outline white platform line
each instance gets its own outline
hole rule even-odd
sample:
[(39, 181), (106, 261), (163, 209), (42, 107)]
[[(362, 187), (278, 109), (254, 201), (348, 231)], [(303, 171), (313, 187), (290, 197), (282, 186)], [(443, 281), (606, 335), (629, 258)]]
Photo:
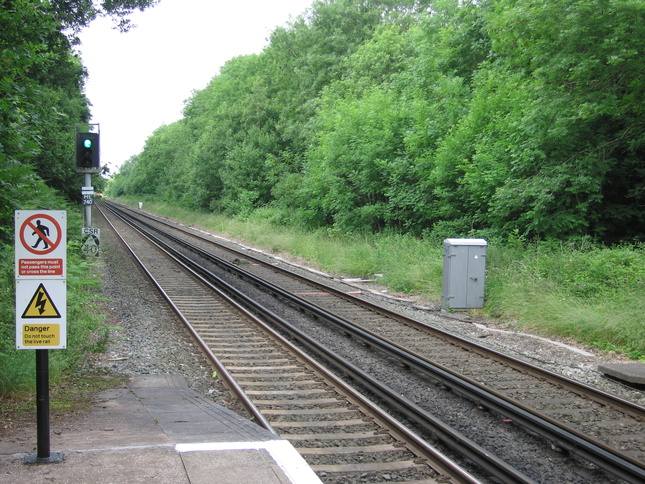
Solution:
[(287, 440), (274, 440), (264, 442), (219, 442), (184, 444), (176, 444), (175, 448), (177, 452), (219, 451), (234, 450), (266, 450), (285, 473), (293, 484), (322, 483), (313, 471), (302, 457)]

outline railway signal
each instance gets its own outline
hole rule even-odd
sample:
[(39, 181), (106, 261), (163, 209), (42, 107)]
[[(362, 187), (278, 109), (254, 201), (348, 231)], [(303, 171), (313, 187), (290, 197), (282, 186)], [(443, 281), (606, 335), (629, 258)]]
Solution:
[(84, 174), (84, 184), (82, 187), (82, 198), (85, 211), (85, 227), (91, 227), (91, 212), (93, 200), (92, 175), (101, 173), (100, 160), (100, 128), (98, 123), (74, 123), (75, 140), (76, 172)]
[(100, 168), (99, 135), (98, 133), (76, 133), (76, 167), (82, 170), (95, 170)]

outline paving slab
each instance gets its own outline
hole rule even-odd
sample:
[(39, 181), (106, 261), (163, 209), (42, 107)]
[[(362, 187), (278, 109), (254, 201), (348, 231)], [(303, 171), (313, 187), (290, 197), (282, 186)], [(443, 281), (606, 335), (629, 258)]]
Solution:
[(23, 463), (24, 454), (0, 455), (0, 483), (29, 484), (50, 482), (60, 484), (99, 483), (112, 484), (148, 483), (176, 484), (191, 483), (183, 466), (181, 455), (177, 453), (172, 445), (157, 447), (141, 447), (106, 449), (81, 451), (65, 450), (62, 463), (50, 464), (37, 464), (27, 465)]
[(621, 364), (618, 363), (614, 364), (601, 364), (598, 368), (600, 372), (620, 380), (639, 385), (645, 385), (645, 363), (627, 363)]
[(101, 392), (92, 410), (70, 422), (52, 423), (50, 427), (50, 452), (62, 452), (63, 460), (59, 463), (25, 464), (25, 456), (33, 454), (37, 445), (36, 428), (27, 428), (0, 441), (0, 483), (32, 484), (41, 482), (123, 484), (154, 482), (158, 484), (208, 483), (235, 484), (250, 482), (258, 484), (320, 483), (319, 479), (290, 443), (188, 388), (180, 375), (149, 375), (132, 378), (129, 387)]

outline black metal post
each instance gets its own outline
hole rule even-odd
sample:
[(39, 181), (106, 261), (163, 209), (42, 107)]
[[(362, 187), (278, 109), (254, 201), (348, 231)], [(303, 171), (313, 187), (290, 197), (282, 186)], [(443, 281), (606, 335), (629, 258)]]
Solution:
[(63, 455), (60, 451), (54, 452), (50, 452), (50, 413), (49, 390), (49, 349), (38, 349), (36, 352), (36, 379), (37, 401), (37, 452), (25, 456), (24, 464), (51, 463), (57, 463), (62, 462)]
[(49, 411), (50, 407), (49, 402), (49, 350), (45, 349), (40, 349), (36, 351), (36, 373), (37, 407), (37, 455), (38, 459), (49, 459), (50, 455), (50, 444)]

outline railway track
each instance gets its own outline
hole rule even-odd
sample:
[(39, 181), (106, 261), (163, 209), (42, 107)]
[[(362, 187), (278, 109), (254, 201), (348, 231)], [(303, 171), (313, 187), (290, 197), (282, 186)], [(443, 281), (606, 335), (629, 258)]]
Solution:
[[(259, 424), (290, 441), (324, 482), (335, 483), (381, 481), (384, 474), (390, 481), (424, 483), (453, 482), (474, 483), (478, 481), (317, 363), (292, 345), (263, 322), (220, 291), (202, 277), (187, 270), (185, 266), (148, 240), (141, 240), (134, 230), (119, 220), (108, 216), (108, 221), (137, 258), (163, 295), (187, 326), (233, 392)], [(137, 248), (133, 250), (124, 240), (134, 241)]]
[[(264, 286), (270, 293), (333, 327), (362, 342), (368, 349), (376, 348), (389, 358), (413, 369), (427, 379), (468, 397), (481, 408), (490, 409), (529, 430), (541, 435), (559, 449), (572, 453), (626, 482), (642, 482), (645, 477), (644, 421), (645, 409), (498, 353), (391, 312), (342, 291), (304, 279), (259, 259), (251, 259), (248, 253), (231, 252), (228, 248), (215, 247), (212, 241), (195, 235), (193, 231), (167, 225), (160, 218), (148, 217), (148, 230), (168, 231), (172, 237), (190, 238), (190, 246), (181, 250), (215, 265), (210, 254), (219, 256), (218, 266), (236, 278), (242, 277), (255, 286)], [(435, 427), (428, 431), (436, 438), (454, 448), (462, 445)], [(404, 410), (398, 401), (399, 410), (408, 418), (416, 419), (417, 405), (413, 401)], [(365, 387), (370, 388), (370, 383), (364, 375), (352, 374)], [(494, 473), (487, 465), (470, 456), (481, 466)], [(303, 336), (301, 343), (312, 347)], [(518, 481), (526, 478), (518, 472)]]

